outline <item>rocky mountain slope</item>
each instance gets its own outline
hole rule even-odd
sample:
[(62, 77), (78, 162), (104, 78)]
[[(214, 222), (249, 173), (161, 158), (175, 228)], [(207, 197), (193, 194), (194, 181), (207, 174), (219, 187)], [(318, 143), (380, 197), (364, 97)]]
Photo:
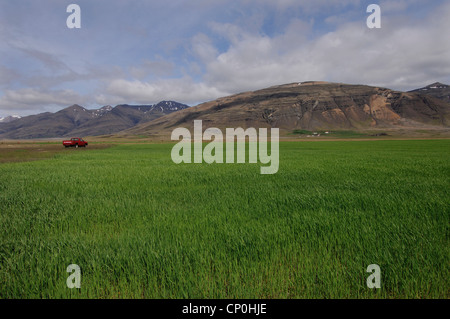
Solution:
[(137, 135), (158, 136), (170, 139), (171, 131), (177, 127), (185, 127), (192, 130), (194, 119), (203, 120), (203, 128), (210, 127), (216, 127), (223, 130), (227, 127), (279, 127), (281, 132), (287, 133), (297, 130), (363, 130), (385, 128), (401, 128), (410, 129), (433, 128), (448, 128), (450, 124), (450, 104), (444, 101), (432, 96), (415, 92), (401, 92), (379, 87), (322, 82), (304, 82), (276, 86), (252, 92), (247, 92), (217, 99), (157, 119), (121, 132), (120, 135)]

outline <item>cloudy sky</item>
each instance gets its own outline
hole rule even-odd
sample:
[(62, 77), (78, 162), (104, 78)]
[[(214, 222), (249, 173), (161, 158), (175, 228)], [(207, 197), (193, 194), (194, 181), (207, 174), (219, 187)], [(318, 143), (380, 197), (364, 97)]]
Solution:
[[(382, 1), (344, 0), (179, 0), (162, 1), (150, 0), (0, 0), (0, 117), (13, 114), (25, 115), (58, 110), (75, 103), (91, 108), (124, 103), (152, 104), (164, 100), (172, 100), (193, 105), (227, 95), (285, 83), (315, 80), (381, 86), (399, 90), (410, 90), (438, 81), (450, 84), (450, 0), (386, 0)], [(381, 6), (381, 29), (369, 29), (365, 23), (369, 14), (365, 11), (371, 2)], [(81, 7), (81, 29), (69, 29), (65, 23), (69, 14), (65, 11), (72, 2)]]

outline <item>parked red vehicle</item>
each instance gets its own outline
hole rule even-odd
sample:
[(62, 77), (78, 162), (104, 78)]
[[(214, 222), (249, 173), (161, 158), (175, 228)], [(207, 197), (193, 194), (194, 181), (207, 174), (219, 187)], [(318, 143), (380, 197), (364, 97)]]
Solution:
[(64, 139), (63, 144), (66, 148), (69, 147), (76, 147), (76, 148), (81, 147), (85, 147), (89, 144), (81, 138), (75, 137), (76, 138), (72, 138), (69, 140), (65, 140)]

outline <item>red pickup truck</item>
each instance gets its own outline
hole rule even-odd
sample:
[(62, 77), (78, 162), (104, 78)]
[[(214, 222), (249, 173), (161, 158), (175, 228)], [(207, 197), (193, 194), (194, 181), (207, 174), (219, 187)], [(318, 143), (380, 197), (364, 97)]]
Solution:
[(75, 137), (77, 138), (72, 138), (69, 140), (65, 140), (64, 139), (63, 144), (66, 148), (69, 147), (76, 147), (76, 148), (81, 147), (85, 147), (89, 144), (81, 138)]

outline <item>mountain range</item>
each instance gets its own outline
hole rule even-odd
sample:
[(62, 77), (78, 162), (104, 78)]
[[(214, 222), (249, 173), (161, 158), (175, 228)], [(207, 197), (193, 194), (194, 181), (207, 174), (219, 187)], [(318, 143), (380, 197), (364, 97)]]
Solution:
[(192, 107), (173, 101), (165, 101), (152, 105), (127, 105), (107, 106), (94, 110), (89, 110), (76, 104), (54, 113), (46, 113), (11, 119), (6, 123), (0, 123), (0, 139), (24, 139), (57, 137), (114, 135), (119, 136), (144, 136), (170, 139), (171, 131), (177, 127), (192, 129), (194, 119), (203, 120), (203, 127), (216, 127), (222, 129), (229, 127), (279, 127), (281, 134), (289, 134), (296, 130), (346, 130), (363, 131), (384, 129), (391, 130), (443, 130), (450, 133), (450, 87), (444, 84), (436, 83), (408, 92), (397, 91), (386, 88), (363, 85), (311, 81), (274, 86), (259, 90), (227, 96)]
[(90, 136), (111, 134), (116, 133), (139, 124), (147, 122), (157, 118), (188, 107), (187, 105), (172, 101), (163, 101), (153, 105), (129, 105), (125, 104), (112, 107), (108, 105), (99, 109), (89, 110), (77, 104), (73, 105), (54, 113), (48, 112), (24, 117), (5, 123), (0, 123), (0, 138), (21, 139), (63, 137), (80, 136)]

